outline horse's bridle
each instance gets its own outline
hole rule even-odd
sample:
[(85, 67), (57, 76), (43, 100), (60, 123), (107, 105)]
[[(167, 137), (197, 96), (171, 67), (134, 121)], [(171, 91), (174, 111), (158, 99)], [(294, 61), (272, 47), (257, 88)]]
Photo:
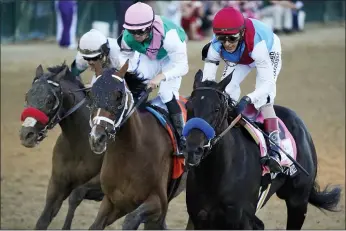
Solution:
[[(195, 88), (191, 94), (192, 97), (194, 91), (201, 90), (209, 90), (217, 92), (218, 94), (222, 96), (221, 102), (222, 101), (223, 108), (225, 108), (224, 112), (221, 118), (218, 123), (217, 125), (215, 122), (214, 128), (215, 126), (215, 130), (222, 125), (223, 121), (227, 119), (228, 113), (228, 105), (229, 95), (226, 93), (219, 90), (215, 88), (209, 87), (197, 87), (199, 88)], [(228, 127), (223, 131), (221, 133), (210, 139), (208, 141), (203, 147), (205, 149), (203, 154), (204, 155), (200, 158), (203, 159), (210, 154), (212, 148), (228, 131), (238, 122), (242, 115), (238, 115)]]
[[(81, 101), (76, 104), (65, 113), (62, 112), (63, 98), (63, 92), (61, 87), (60, 84), (54, 81), (50, 80), (46, 80), (51, 88), (50, 90), (51, 90), (56, 100), (56, 102), (52, 110), (52, 111), (56, 111), (55, 112), (52, 117), (48, 117), (49, 119), (48, 123), (46, 124), (44, 128), (39, 131), (38, 134), (37, 142), (39, 142), (43, 140), (47, 135), (48, 130), (52, 129), (57, 124), (70, 115), (82, 106), (86, 100), (85, 96)], [(56, 87), (59, 88), (59, 93), (58, 95), (54, 89), (52, 88)], [(40, 79), (36, 79), (32, 82), (34, 83)], [(80, 89), (79, 89), (75, 91), (72, 91), (74, 92), (80, 91)], [(68, 93), (72, 93), (73, 92), (71, 91)], [(63, 114), (63, 116), (60, 115)]]
[(122, 109), (122, 112), (116, 122), (114, 119), (114, 121), (104, 116), (99, 116), (100, 109), (98, 110), (98, 114), (90, 120), (90, 126), (92, 127), (96, 125), (102, 126), (100, 121), (103, 121), (112, 126), (112, 130), (108, 131), (107, 126), (103, 126), (108, 137), (113, 140), (115, 139), (116, 134), (121, 127), (130, 117), (143, 101), (145, 100), (152, 90), (151, 88), (147, 89), (145, 93), (137, 102), (138, 103), (134, 104), (134, 100), (131, 91), (127, 88), (125, 80), (115, 75), (111, 76), (122, 82), (123, 82), (125, 90), (125, 98), (122, 102), (120, 106), (118, 106), (118, 110)]

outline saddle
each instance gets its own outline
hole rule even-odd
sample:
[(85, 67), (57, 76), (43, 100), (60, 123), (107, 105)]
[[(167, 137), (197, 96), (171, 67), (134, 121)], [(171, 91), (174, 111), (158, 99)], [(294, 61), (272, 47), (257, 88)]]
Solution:
[[(297, 156), (297, 150), (295, 141), (293, 137), (282, 120), (279, 118), (279, 133), (281, 141), (279, 146), (295, 160)], [(269, 143), (264, 136), (261, 131), (260, 131), (248, 122), (244, 121), (242, 125), (249, 133), (259, 147), (261, 155), (261, 158), (266, 158), (268, 154), (269, 147), (268, 145)], [(243, 115), (248, 118), (251, 122), (255, 123), (260, 128), (263, 130), (263, 126), (264, 118), (261, 112), (256, 109), (253, 104), (249, 104), (245, 110), (244, 109)], [(280, 163), (284, 170), (284, 174), (292, 177), (296, 175), (297, 170), (294, 164), (286, 155), (286, 154), (280, 151), (281, 159)], [(262, 164), (262, 174), (263, 176), (271, 172), (268, 167)], [(277, 174), (272, 174), (271, 178), (273, 179)]]

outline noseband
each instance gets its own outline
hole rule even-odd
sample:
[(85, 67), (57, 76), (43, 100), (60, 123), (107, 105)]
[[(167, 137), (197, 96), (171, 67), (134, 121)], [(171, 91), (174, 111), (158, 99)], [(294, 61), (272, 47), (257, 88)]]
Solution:
[[(204, 150), (205, 148), (202, 158), (203, 159), (208, 155), (209, 155), (212, 148), (233, 126), (241, 119), (241, 115), (242, 114), (238, 115), (226, 129), (218, 135), (215, 136), (208, 139), (208, 143), (203, 146)], [(194, 91), (201, 90), (210, 90), (215, 92), (222, 96), (221, 101), (223, 108), (225, 108), (224, 112), (221, 118), (218, 123), (215, 124), (215, 129), (219, 128), (222, 124), (225, 119), (226, 119), (228, 110), (227, 111), (228, 105), (229, 95), (226, 93), (214, 88), (210, 87), (201, 87), (194, 89), (194, 90), (191, 95), (192, 95)], [(211, 124), (208, 125), (212, 128)]]
[[(86, 100), (86, 98), (85, 97), (71, 108), (62, 116), (61, 117), (62, 112), (63, 98), (63, 92), (61, 87), (60, 84), (54, 81), (50, 80), (46, 80), (56, 100), (56, 102), (52, 110), (53, 111), (55, 111), (54, 115), (50, 118), (49, 116), (49, 121), (41, 131), (39, 131), (37, 141), (38, 142), (42, 141), (47, 135), (48, 130), (52, 129), (54, 126), (70, 115), (82, 106)], [(55, 87), (59, 88), (59, 94), (57, 94), (53, 87)], [(39, 79), (37, 79), (33, 81), (35, 82)], [(78, 91), (80, 90), (75, 90)]]

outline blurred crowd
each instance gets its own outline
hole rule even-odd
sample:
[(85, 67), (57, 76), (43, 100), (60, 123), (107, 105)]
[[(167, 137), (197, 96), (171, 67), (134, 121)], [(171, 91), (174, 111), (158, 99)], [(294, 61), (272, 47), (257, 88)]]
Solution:
[(264, 22), (273, 29), (274, 33), (281, 34), (283, 33), (288, 34), (304, 30), (305, 14), (302, 1), (272, 1), (268, 0), (258, 1), (250, 1), (235, 0), (231, 1), (145, 1), (154, 8), (157, 14), (163, 15), (173, 20), (177, 24), (181, 25), (187, 33), (190, 40), (200, 40), (211, 34), (212, 20), (217, 11), (224, 7), (232, 6), (243, 12), (244, 16), (258, 19)]
[[(165, 16), (178, 25), (181, 25), (188, 35), (189, 40), (202, 40), (206, 37), (210, 36), (212, 32), (212, 20), (217, 11), (224, 7), (231, 6), (236, 8), (243, 12), (244, 16), (258, 19), (266, 23), (277, 34), (290, 34), (304, 30), (305, 16), (303, 1), (286, 1), (282, 0), (278, 1), (265, 0), (259, 1), (245, 1), (241, 0), (225, 1), (152, 1), (142, 0), (153, 7), (156, 14)], [(74, 49), (76, 45), (77, 11), (77, 0), (56, 0), (55, 3), (57, 19), (57, 40), (60, 46)], [(138, 1), (130, 0), (125, 1), (116, 1), (115, 8), (115, 12), (118, 24), (117, 33), (121, 32), (126, 9), (131, 5)]]

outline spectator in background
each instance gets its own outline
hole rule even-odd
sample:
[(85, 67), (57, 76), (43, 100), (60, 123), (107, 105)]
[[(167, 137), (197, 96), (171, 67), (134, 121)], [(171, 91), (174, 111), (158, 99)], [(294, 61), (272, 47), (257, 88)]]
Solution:
[(203, 36), (207, 36), (211, 35), (212, 21), (216, 12), (220, 10), (221, 8), (219, 2), (215, 1), (203, 1), (204, 7), (204, 13), (202, 19), (201, 17), (202, 22), (201, 27), (201, 31)]
[(57, 30), (56, 39), (60, 46), (65, 48), (74, 49), (77, 47), (76, 41), (77, 19), (77, 2), (74, 0), (59, 0), (55, 1), (55, 7), (57, 20)]
[(293, 14), (292, 10), (296, 10), (296, 4), (292, 1), (270, 1), (266, 0), (262, 2), (264, 2), (263, 7), (260, 12), (261, 17), (268, 17), (268, 16), (273, 18), (273, 27), (274, 33), (279, 34), (283, 32), (287, 34), (291, 34), (293, 27)]
[(156, 1), (154, 7), (153, 4), (148, 4), (154, 8), (154, 11), (156, 15), (161, 15), (172, 21), (172, 22), (178, 26), (181, 26), (181, 8), (180, 1)]
[(183, 28), (187, 34), (189, 39), (194, 40), (202, 40), (203, 38), (201, 29), (202, 23), (202, 19), (204, 15), (204, 10), (203, 3), (200, 1), (183, 1), (182, 3), (181, 1), (182, 11), (182, 17), (181, 24)]
[(300, 32), (304, 30), (305, 21), (305, 17), (306, 15), (303, 9), (303, 7), (304, 5), (302, 1), (293, 1), (295, 5), (295, 8), (292, 9), (293, 19), (293, 30), (296, 31)]
[(182, 16), (181, 7), (181, 2), (179, 1), (168, 1), (167, 7), (165, 9), (162, 15), (163, 15), (173, 22), (178, 26), (181, 26), (181, 20)]
[(262, 1), (251, 1), (241, 0), (237, 0), (235, 1), (224, 1), (222, 2), (225, 7), (232, 7), (239, 10), (239, 11), (243, 13), (244, 17), (249, 18), (259, 19), (259, 6), (262, 5)]
[(259, 8), (262, 4), (262, 1), (240, 1), (240, 10), (243, 14), (245, 17), (250, 18), (259, 19)]

